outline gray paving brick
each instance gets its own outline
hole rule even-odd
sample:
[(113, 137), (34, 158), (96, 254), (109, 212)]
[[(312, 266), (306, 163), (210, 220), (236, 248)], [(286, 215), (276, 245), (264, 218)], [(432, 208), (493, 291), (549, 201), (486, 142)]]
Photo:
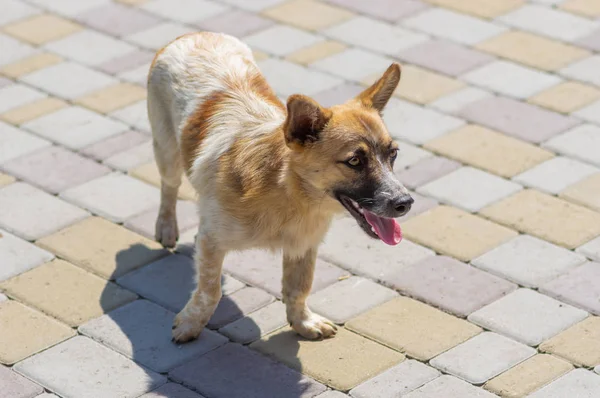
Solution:
[(316, 398), (344, 398), (348, 397), (347, 395), (335, 390), (329, 390), (324, 393), (317, 396)]
[(393, 62), (392, 60), (362, 49), (355, 48), (351, 48), (346, 50), (314, 62), (310, 66), (333, 75), (338, 75), (348, 80), (359, 82), (376, 74), (382, 74), (389, 66)]
[(234, 342), (242, 344), (247, 344), (257, 340), (263, 336), (287, 324), (285, 305), (280, 301), (276, 301), (247, 315), (219, 329), (220, 333), (226, 336)]
[(584, 369), (575, 369), (528, 396), (530, 398), (561, 398), (566, 397), (589, 398), (596, 398), (600, 393), (600, 376)]
[(76, 16), (75, 19), (80, 22), (89, 26), (94, 29), (116, 36), (122, 36), (134, 33), (151, 27), (158, 23), (161, 19), (148, 13), (142, 11), (136, 8), (130, 7), (116, 3), (108, 3), (89, 10)]
[(114, 58), (106, 62), (96, 66), (96, 68), (106, 73), (113, 75), (125, 72), (147, 64), (154, 58), (154, 53), (146, 50), (136, 50), (122, 56)]
[(433, 156), (421, 160), (413, 164), (407, 169), (396, 173), (400, 181), (409, 189), (414, 189), (442, 177), (455, 170), (461, 167), (461, 163), (441, 156)]
[(59, 40), (53, 41), (43, 46), (47, 49), (55, 53), (84, 65), (92, 66), (106, 62), (117, 57), (122, 56), (135, 50), (135, 47), (123, 41), (118, 40), (99, 32), (91, 30), (83, 30)]
[(546, 142), (543, 146), (554, 151), (595, 165), (600, 167), (600, 152), (596, 150), (600, 142), (600, 127), (592, 124), (585, 124), (571, 129), (562, 134), (557, 136)]
[(422, 160), (427, 159), (433, 156), (432, 153), (420, 147), (406, 143), (400, 143), (399, 155), (394, 164), (394, 170), (396, 173)]
[(586, 36), (579, 38), (576, 43), (578, 45), (587, 48), (591, 50), (600, 51), (600, 27), (590, 34)]
[[(331, 88), (340, 84), (342, 80), (338, 78), (313, 69), (308, 69), (288, 61), (272, 58), (257, 63), (260, 69), (264, 75), (269, 85), (274, 89), (276, 93), (285, 96), (301, 92), (307, 95), (311, 95), (324, 90)], [(289, 79), (289, 76), (295, 76), (295, 79)]]
[(29, 2), (36, 5), (59, 14), (72, 17), (90, 9), (109, 2), (111, 0), (88, 0), (84, 2), (77, 0), (64, 0), (49, 2), (42, 0), (32, 0)]
[(212, 329), (218, 329), (232, 322), (242, 318), (246, 315), (263, 307), (274, 301), (274, 297), (263, 291), (252, 287), (246, 287), (227, 295), (223, 296), (216, 309), (207, 326)]
[(0, 60), (0, 66), (3, 65), (12, 63), (29, 56), (33, 55), (38, 51), (31, 46), (13, 38), (7, 35), (0, 33), (0, 48), (2, 48), (2, 57)]
[[(127, 220), (124, 224), (124, 226), (138, 233), (151, 239), (154, 239), (155, 233), (155, 226), (159, 209), (155, 207), (154, 209), (147, 211)], [(177, 206), (177, 214), (178, 226), (180, 233), (195, 228), (198, 224), (197, 205), (190, 201), (179, 200)]]
[(328, 107), (339, 104), (341, 104), (353, 98), (362, 92), (366, 88), (356, 83), (344, 83), (319, 92), (313, 95), (313, 98), (323, 106)]
[[(312, 398), (325, 391), (326, 387), (285, 366), (247, 348), (234, 343), (229, 343), (170, 372), (170, 378), (198, 391), (202, 394), (212, 398), (278, 398), (283, 397)], [(235, 383), (230, 382), (235, 379)]]
[(172, 22), (165, 22), (144, 30), (125, 36), (126, 40), (139, 46), (147, 49), (156, 51), (166, 45), (175, 38), (187, 33), (191, 33), (198, 30), (190, 26)]
[(244, 38), (244, 42), (253, 48), (272, 54), (280, 56), (284, 56), (305, 47), (313, 45), (325, 39), (316, 35), (300, 29), (290, 26), (278, 24), (248, 36)]
[(196, 357), (204, 354), (228, 342), (227, 338), (209, 330), (204, 330), (198, 339), (188, 344), (179, 346), (171, 342), (171, 328), (176, 314), (146, 300), (138, 300), (98, 318), (92, 320), (79, 327), (80, 332), (142, 365), (157, 372), (164, 373)]
[(213, 1), (203, 0), (152, 0), (142, 5), (142, 8), (154, 14), (174, 20), (188, 23), (196, 21), (199, 19), (208, 18), (225, 12), (229, 10), (228, 6)]
[(37, 266), (52, 260), (54, 255), (7, 232), (0, 229), (0, 257), (2, 260), (2, 267), (0, 267), (0, 282), (29, 270)]
[(406, 395), (405, 398), (438, 398), (442, 397), (447, 398), (492, 398), (497, 396), (480, 388), (477, 388), (468, 383), (454, 377), (448, 375), (444, 375), (426, 384), (422, 387)]
[(19, 157), (45, 147), (52, 145), (49, 141), (35, 136), (27, 132), (17, 129), (14, 127), (0, 121), (0, 164)]
[(5, 295), (0, 293), (0, 303), (8, 300), (8, 299)]
[(4, 7), (2, 15), (0, 17), (0, 25), (4, 25), (22, 19), (36, 15), (40, 13), (39, 9), (33, 6), (23, 2), (15, 0), (4, 0), (3, 5)]
[(428, 5), (419, 0), (405, 0), (401, 1), (393, 0), (372, 0), (368, 3), (361, 0), (328, 0), (328, 2), (353, 10), (359, 13), (371, 16), (380, 19), (392, 22), (395, 22), (410, 15), (414, 14), (427, 8)]
[(238, 37), (246, 36), (267, 28), (273, 25), (274, 21), (263, 17), (257, 14), (250, 13), (242, 10), (233, 10), (220, 14), (210, 18), (204, 18), (200, 20), (195, 24), (204, 30), (216, 32), (221, 32)]
[(576, 249), (576, 252), (581, 254), (593, 260), (600, 262), (600, 236), (590, 241)]
[(174, 383), (168, 383), (149, 393), (143, 395), (138, 398), (204, 398), (204, 397), (178, 384)]
[(43, 392), (42, 387), (21, 376), (4, 366), (0, 365), (0, 387), (0, 398), (31, 398), (36, 397)]
[(147, 106), (146, 99), (133, 104), (110, 113), (110, 116), (125, 123), (138, 130), (144, 132), (151, 132), (150, 126), (147, 113)]
[(116, 169), (126, 172), (139, 166), (154, 160), (154, 156), (152, 146), (152, 142), (148, 141), (141, 144), (115, 154), (105, 159), (104, 164)]
[(600, 297), (600, 263), (594, 262), (589, 262), (575, 268), (553, 280), (541, 286), (539, 291), (561, 301), (583, 309), (596, 315), (600, 315), (600, 302), (597, 297)]
[(37, 382), (64, 397), (93, 398), (107, 397), (134, 398), (159, 386), (167, 381), (165, 377), (143, 368), (130, 360), (103, 346), (83, 336), (76, 336), (39, 354), (35, 355), (20, 362), (13, 367), (16, 371)]
[(12, 84), (0, 89), (0, 113), (3, 113), (9, 110), (46, 97), (47, 95), (39, 91), (20, 84)]

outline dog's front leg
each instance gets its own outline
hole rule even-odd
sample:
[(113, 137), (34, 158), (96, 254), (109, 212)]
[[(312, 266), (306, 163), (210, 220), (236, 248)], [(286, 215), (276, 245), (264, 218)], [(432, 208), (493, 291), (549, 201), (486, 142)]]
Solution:
[(288, 321), (294, 330), (305, 338), (312, 339), (334, 336), (338, 328), (332, 322), (310, 311), (306, 304), (306, 300), (311, 290), (315, 266), (316, 256), (316, 249), (311, 249), (301, 257), (291, 256), (287, 255), (284, 250), (283, 263), (283, 278), (282, 282), (283, 288), (282, 292), (283, 300), (286, 306), (287, 317)]
[(222, 265), (225, 253), (207, 236), (199, 231), (196, 241), (196, 251), (195, 260), (197, 275), (197, 288), (182, 311), (175, 317), (172, 334), (174, 342), (183, 343), (190, 341), (198, 337), (213, 314), (222, 296), (221, 287), (221, 277)]

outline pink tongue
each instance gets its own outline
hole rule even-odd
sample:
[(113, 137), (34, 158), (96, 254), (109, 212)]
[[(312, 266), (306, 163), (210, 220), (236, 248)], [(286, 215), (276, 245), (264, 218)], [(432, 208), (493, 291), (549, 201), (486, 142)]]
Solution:
[(399, 243), (402, 239), (402, 234), (400, 226), (395, 219), (379, 217), (363, 208), (364, 213), (363, 213), (367, 221), (376, 232), (382, 241), (389, 245), (395, 245)]

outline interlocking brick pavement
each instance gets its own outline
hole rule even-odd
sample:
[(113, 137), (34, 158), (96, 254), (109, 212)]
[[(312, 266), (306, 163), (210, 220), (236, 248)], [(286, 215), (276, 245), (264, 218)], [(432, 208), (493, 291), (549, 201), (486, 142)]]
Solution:
[[(590, 0), (2, 0), (0, 8), (0, 397), (231, 398), (378, 398), (599, 397), (600, 388), (600, 2)], [(296, 93), (310, 94), (327, 107), (355, 96), (393, 61), (403, 64), (402, 82), (385, 110), (384, 120), (401, 149), (394, 171), (417, 200), (411, 212), (401, 220), (405, 241), (393, 248), (368, 239), (348, 216), (335, 221), (320, 250), (309, 305), (341, 326), (336, 339), (308, 342), (289, 331), (281, 295), (281, 258), (277, 255), (257, 251), (227, 255), (222, 281), (223, 299), (199, 341), (178, 347), (169, 340), (170, 324), (195, 286), (190, 247), (198, 225), (192, 188), (186, 179), (179, 194), (180, 247), (172, 254), (152, 241), (161, 183), (154, 161), (146, 105), (146, 75), (155, 51), (179, 35), (200, 30), (222, 31), (248, 42), (262, 71), (280, 98)]]

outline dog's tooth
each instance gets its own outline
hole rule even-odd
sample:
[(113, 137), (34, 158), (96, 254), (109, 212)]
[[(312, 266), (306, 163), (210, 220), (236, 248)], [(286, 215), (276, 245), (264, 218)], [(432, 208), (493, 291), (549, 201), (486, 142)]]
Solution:
[(374, 233), (376, 233), (375, 229), (372, 227), (371, 226), (371, 231)]
[(361, 208), (358, 209), (358, 210), (360, 214), (364, 214), (364, 210)]

